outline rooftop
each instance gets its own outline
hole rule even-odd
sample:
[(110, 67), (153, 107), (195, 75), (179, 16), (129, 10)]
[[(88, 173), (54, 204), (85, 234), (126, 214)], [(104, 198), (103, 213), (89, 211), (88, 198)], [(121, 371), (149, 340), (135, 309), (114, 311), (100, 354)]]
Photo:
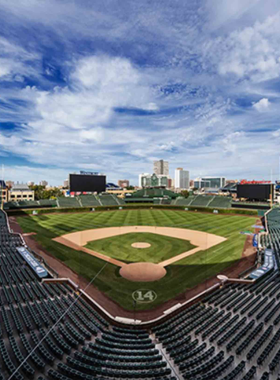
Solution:
[(26, 190), (30, 191), (29, 186), (26, 184), (14, 184), (11, 190), (12, 191), (28, 191)]

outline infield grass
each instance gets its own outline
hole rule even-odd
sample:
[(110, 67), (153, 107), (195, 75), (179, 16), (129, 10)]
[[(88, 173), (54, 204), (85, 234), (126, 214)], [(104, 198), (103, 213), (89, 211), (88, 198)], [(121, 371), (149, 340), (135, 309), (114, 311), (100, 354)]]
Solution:
[[(186, 240), (150, 233), (128, 233), (117, 236), (91, 241), (85, 247), (119, 260), (126, 262), (146, 262), (159, 263), (196, 247)], [(136, 242), (145, 242), (150, 244), (151, 246), (147, 248), (135, 248), (130, 245)]]
[(18, 221), (24, 232), (36, 232), (35, 239), (50, 253), (86, 279), (90, 281), (93, 277), (104, 265), (104, 261), (83, 252), (79, 252), (51, 240), (66, 233), (96, 228), (136, 225), (161, 226), (183, 228), (207, 232), (226, 237), (226, 241), (207, 250), (198, 252), (167, 267), (167, 275), (159, 281), (144, 284), (130, 281), (120, 277), (118, 268), (112, 264), (107, 264), (93, 284), (127, 310), (133, 310), (132, 292), (142, 288), (154, 290), (158, 296), (154, 303), (137, 305), (137, 310), (149, 309), (179, 295), (186, 290), (219, 273), (240, 259), (243, 249), (246, 236), (239, 233), (243, 230), (252, 230), (252, 226), (257, 220), (251, 217), (231, 215), (219, 215), (171, 210), (142, 210), (126, 210), (65, 214), (45, 214), (36, 216), (18, 217)]

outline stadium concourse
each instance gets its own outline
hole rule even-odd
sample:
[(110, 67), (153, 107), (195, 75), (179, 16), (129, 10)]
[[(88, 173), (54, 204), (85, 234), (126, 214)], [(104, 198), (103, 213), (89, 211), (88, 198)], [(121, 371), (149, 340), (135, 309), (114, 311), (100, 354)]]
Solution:
[(32, 270), (34, 262), (29, 256), (29, 262), (33, 262), (29, 267), (22, 254), (28, 251), (21, 236), (10, 232), (5, 212), (0, 211), (0, 291), (1, 304), (0, 317), (1, 321), (0, 344), (0, 379), (55, 379), (59, 380), (80, 379), (96, 380), (115, 379), (157, 379), (164, 380), (187, 379), (224, 380), (277, 379), (280, 366), (280, 278), (278, 269), (280, 242), (280, 209), (273, 209), (265, 218), (266, 233), (261, 233), (259, 241), (263, 257), (263, 264), (254, 275), (256, 281), (248, 283), (226, 281), (191, 303), (187, 304), (185, 308), (156, 321), (136, 326), (116, 322), (100, 309), (94, 308), (83, 291), (78, 292), (65, 281), (52, 280), (50, 273), (42, 280), (45, 270), (43, 266), (37, 272)]

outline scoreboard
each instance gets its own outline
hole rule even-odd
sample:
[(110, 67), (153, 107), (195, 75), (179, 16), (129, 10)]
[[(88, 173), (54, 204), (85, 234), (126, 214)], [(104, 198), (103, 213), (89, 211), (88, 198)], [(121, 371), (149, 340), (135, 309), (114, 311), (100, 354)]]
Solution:
[(106, 177), (107, 176), (96, 173), (83, 173), (79, 174), (69, 174), (69, 182), (70, 192), (95, 192), (100, 193), (105, 191), (106, 187)]
[(269, 184), (265, 183), (267, 184), (238, 184), (237, 187), (237, 197), (239, 198), (243, 198), (260, 201), (269, 200), (272, 193), (272, 201), (274, 197), (274, 185)]

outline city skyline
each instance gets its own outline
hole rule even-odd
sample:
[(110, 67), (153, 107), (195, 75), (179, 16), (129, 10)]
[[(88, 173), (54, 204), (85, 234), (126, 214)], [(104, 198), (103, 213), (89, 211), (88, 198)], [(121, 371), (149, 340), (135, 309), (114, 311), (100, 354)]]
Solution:
[[(187, 174), (187, 182), (193, 182), (204, 177), (220, 177), (220, 175), (212, 175), (212, 176), (200, 174), (199, 176), (190, 176), (190, 171), (182, 168), (176, 168), (174, 171), (174, 176), (169, 174), (169, 162), (161, 158), (160, 160), (154, 161), (151, 166), (153, 169), (149, 171), (143, 172), (138, 174), (137, 179), (135, 182), (125, 179), (126, 180), (120, 179), (115, 180), (115, 184), (125, 181), (126, 182), (133, 186), (139, 186), (140, 181), (139, 177), (142, 175), (146, 175), (151, 176), (154, 174), (161, 176), (167, 176), (173, 183), (172, 187), (177, 188), (181, 188), (176, 185), (176, 176), (178, 176), (178, 170), (182, 170), (184, 173), (184, 178)], [(7, 182), (26, 183), (30, 185), (34, 185), (35, 184), (40, 185), (46, 181), (41, 179), (36, 182), (24, 179), (26, 180), (22, 180), (24, 181), (14, 180), (12, 182), (10, 178), (5, 181)], [(245, 179), (242, 177), (238, 179), (235, 179), (235, 181), (249, 180), (264, 181), (269, 181), (273, 180), (273, 176), (270, 172), (270, 179), (258, 178), (253, 178)], [(61, 183), (55, 184), (49, 184), (48, 180), (46, 185), (50, 187), (55, 186), (60, 186), (67, 187), (65, 182), (69, 183), (68, 179), (64, 179)], [(279, 181), (280, 176), (275, 175), (275, 180)], [(107, 178), (107, 183), (112, 183), (112, 180)], [(227, 180), (232, 180), (222, 176)], [(2, 173), (4, 173), (3, 166), (2, 168)], [(181, 181), (178, 177), (177, 181)], [(66, 175), (69, 176), (70, 172)], [(161, 174), (156, 174), (159, 173), (161, 172)], [(89, 172), (89, 170), (86, 171)]]
[[(43, 177), (56, 186), (70, 172), (82, 170), (106, 172), (109, 181), (116, 182), (120, 178), (128, 178), (136, 184), (138, 175), (163, 156), (170, 164), (171, 174), (178, 167), (187, 167), (194, 177), (205, 175), (223, 175), (228, 178), (270, 178), (272, 169), (273, 180), (279, 177), (279, 155), (278, 150), (280, 135), (279, 119), (280, 37), (280, 3), (275, 1), (238, 0), (234, 2), (201, 0), (195, 2), (143, 1), (131, 8), (129, 1), (102, 3), (51, 0), (39, 2), (31, 0), (0, 0), (0, 92), (0, 163), (5, 165), (5, 178), (13, 180), (39, 182)], [(257, 159), (258, 154), (266, 159)]]

